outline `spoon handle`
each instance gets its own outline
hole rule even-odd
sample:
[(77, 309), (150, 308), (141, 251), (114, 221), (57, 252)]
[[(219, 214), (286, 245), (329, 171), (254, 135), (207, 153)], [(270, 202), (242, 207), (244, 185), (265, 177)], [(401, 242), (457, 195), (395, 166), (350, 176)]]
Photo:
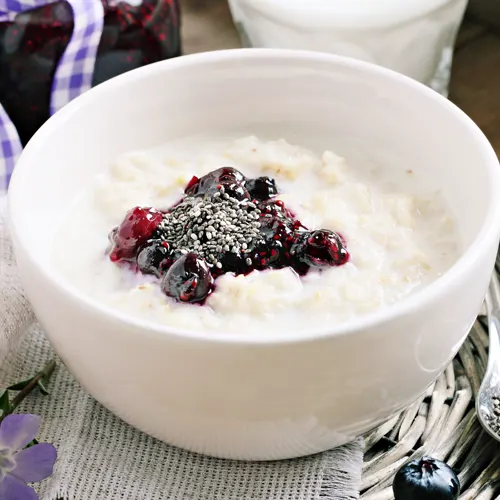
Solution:
[(500, 312), (500, 282), (497, 273), (494, 271), (491, 278), (490, 284), (486, 298), (486, 304), (488, 309), (488, 313), (491, 314), (495, 312)]
[(485, 299), (488, 316), (489, 342), (489, 351), (488, 368), (489, 368), (500, 361), (500, 282), (496, 273), (494, 270), (488, 291)]

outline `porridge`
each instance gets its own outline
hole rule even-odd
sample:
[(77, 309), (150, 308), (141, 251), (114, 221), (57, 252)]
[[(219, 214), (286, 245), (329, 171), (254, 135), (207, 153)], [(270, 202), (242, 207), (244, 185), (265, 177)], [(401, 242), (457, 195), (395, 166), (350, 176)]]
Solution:
[[(176, 141), (151, 151), (131, 152), (117, 159), (78, 200), (56, 239), (64, 237), (65, 245), (54, 245), (54, 266), (76, 286), (105, 305), (148, 321), (181, 328), (224, 332), (287, 331), (324, 328), (388, 306), (436, 279), (456, 261), (459, 248), (453, 220), (438, 193), (417, 194), (410, 186), (418, 184), (415, 173), (403, 171), (407, 179), (396, 190), (380, 169), (357, 169), (331, 151), (318, 154), (282, 140), (264, 141), (252, 136), (234, 140)], [(69, 246), (78, 250), (78, 266), (74, 266), (60, 249)]]

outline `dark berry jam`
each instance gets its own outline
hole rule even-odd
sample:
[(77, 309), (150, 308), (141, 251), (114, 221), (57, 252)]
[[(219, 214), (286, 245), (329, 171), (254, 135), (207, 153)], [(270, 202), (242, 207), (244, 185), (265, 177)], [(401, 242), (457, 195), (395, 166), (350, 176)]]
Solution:
[[(48, 118), (53, 77), (59, 61), (67, 46), (73, 30), (73, 10), (67, 2), (61, 1), (19, 14), (14, 21), (0, 23), (0, 102), (14, 124), (24, 145)], [(179, 24), (180, 14), (178, 0), (142, 0), (139, 5), (107, 0), (102, 0), (105, 12), (103, 32), (98, 49), (93, 78), (93, 86), (125, 72), (151, 63), (180, 55), (181, 51)]]
[(161, 211), (147, 207), (135, 207), (128, 212), (121, 224), (110, 232), (110, 258), (113, 262), (128, 263), (141, 273), (154, 275), (160, 280), (162, 291), (167, 295), (181, 302), (202, 303), (213, 290), (216, 278), (224, 273), (247, 274), (255, 270), (291, 268), (300, 275), (304, 275), (312, 268), (320, 269), (345, 264), (350, 258), (342, 235), (326, 229), (308, 230), (276, 196), (279, 191), (274, 180), (266, 177), (248, 179), (239, 171), (231, 167), (222, 167), (200, 178), (194, 176), (185, 188), (185, 196), (171, 208)]

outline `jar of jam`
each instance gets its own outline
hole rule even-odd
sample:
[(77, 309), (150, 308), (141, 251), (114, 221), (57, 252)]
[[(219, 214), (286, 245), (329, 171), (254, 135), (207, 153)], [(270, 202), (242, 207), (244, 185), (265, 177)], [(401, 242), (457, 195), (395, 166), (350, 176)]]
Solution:
[[(10, 170), (6, 159), (13, 148), (22, 148), (42, 124), (58, 109), (85, 90), (122, 73), (151, 63), (181, 55), (179, 0), (71, 0), (65, 1), (43, 0), (0, 0), (0, 170)], [(14, 127), (17, 134), (17, 146), (13, 134)], [(10, 138), (8, 145), (6, 137)]]

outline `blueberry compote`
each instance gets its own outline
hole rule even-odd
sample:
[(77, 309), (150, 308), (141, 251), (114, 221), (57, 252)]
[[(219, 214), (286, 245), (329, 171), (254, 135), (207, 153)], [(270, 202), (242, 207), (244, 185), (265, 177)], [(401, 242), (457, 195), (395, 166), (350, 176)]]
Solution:
[(186, 187), (183, 199), (166, 211), (136, 206), (127, 213), (122, 223), (111, 231), (109, 237), (111, 243), (110, 258), (113, 262), (129, 264), (139, 272), (156, 276), (160, 281), (162, 292), (180, 302), (202, 303), (213, 290), (216, 278), (224, 273), (247, 274), (254, 270), (276, 269), (291, 267), (300, 275), (305, 275), (310, 269), (344, 265), (350, 258), (342, 235), (326, 229), (308, 230), (276, 196), (279, 191), (274, 180), (267, 177), (248, 179), (239, 171), (231, 167), (222, 167), (200, 178), (194, 176)]

